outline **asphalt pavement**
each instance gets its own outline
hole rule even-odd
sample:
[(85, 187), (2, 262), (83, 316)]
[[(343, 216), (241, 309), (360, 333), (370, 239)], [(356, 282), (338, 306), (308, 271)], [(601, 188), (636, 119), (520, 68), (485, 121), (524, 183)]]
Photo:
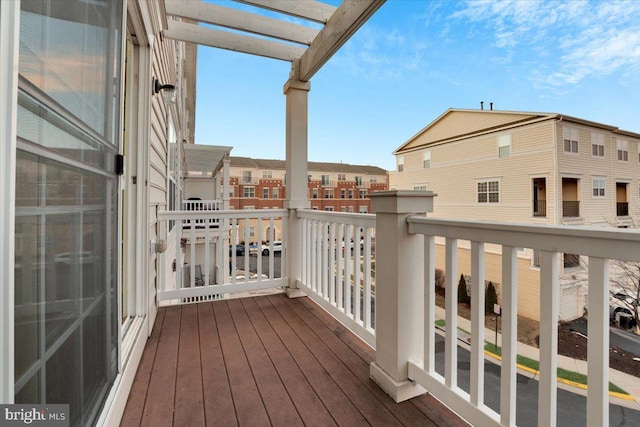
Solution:
[[(629, 353), (636, 355), (640, 358), (640, 337), (632, 332), (620, 329), (616, 327), (610, 327), (610, 346), (617, 347)], [(571, 329), (581, 333), (587, 336), (588, 320), (583, 317), (578, 319), (568, 322)]]

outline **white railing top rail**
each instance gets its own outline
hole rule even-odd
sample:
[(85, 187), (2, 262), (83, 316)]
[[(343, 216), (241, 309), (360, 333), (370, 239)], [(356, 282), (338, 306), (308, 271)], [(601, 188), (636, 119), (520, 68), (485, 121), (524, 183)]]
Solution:
[(307, 209), (299, 209), (297, 212), (297, 217), (321, 221), (334, 222), (349, 225), (354, 225), (362, 227), (375, 227), (376, 223), (376, 218), (375, 214), (355, 213), (351, 213), (328, 211), (323, 211)]
[(418, 233), (457, 239), (491, 243), (517, 247), (526, 247), (550, 252), (571, 253), (607, 259), (614, 259), (624, 261), (640, 261), (640, 232), (632, 229), (621, 229), (581, 226), (564, 226), (521, 224), (510, 224), (486, 221), (445, 220), (420, 216), (412, 216), (407, 219), (410, 233)]
[(250, 210), (229, 210), (207, 211), (188, 211), (184, 210), (180, 211), (168, 211), (158, 212), (158, 220), (176, 220), (187, 219), (191, 220), (206, 219), (232, 219), (255, 218), (280, 218), (287, 215), (287, 209), (252, 209)]

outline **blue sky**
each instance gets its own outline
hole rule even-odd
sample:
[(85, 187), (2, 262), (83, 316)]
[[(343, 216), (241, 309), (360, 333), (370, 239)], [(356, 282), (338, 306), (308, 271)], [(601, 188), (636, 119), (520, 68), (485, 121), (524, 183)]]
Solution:
[[(388, 0), (378, 11), (312, 79), (309, 97), (309, 160), (374, 165), (391, 170), (395, 168), (394, 150), (449, 108), (478, 109), (481, 101), (494, 103), (494, 109), (505, 110), (556, 112), (616, 126), (640, 134), (640, 1), (459, 1)], [(290, 70), (290, 63), (200, 46), (198, 53), (196, 144), (233, 145), (232, 155), (277, 159), (285, 159), (285, 100), (282, 89)], [(338, 1), (325, 1), (337, 5)]]

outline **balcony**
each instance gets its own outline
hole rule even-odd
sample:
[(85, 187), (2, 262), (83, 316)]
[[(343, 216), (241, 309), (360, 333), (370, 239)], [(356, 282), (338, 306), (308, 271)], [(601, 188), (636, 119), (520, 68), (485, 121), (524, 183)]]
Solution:
[(546, 217), (546, 200), (533, 200), (533, 216), (536, 217)]
[[(318, 212), (306, 209), (254, 211), (159, 212), (159, 220), (182, 222), (199, 214), (204, 222), (216, 217), (221, 227), (205, 231), (204, 240), (188, 239), (185, 247), (176, 247), (176, 253), (188, 259), (189, 280), (178, 270), (175, 282), (162, 275), (158, 292), (160, 310), (135, 379), (122, 425), (165, 423), (202, 424), (211, 419), (226, 423), (287, 425), (291, 423), (352, 424), (465, 425), (460, 416), (475, 425), (555, 424), (558, 412), (569, 411), (587, 425), (608, 425), (609, 419), (608, 305), (610, 260), (640, 261), (637, 231), (506, 224), (426, 218), (433, 202), (421, 192), (389, 192), (372, 194), (372, 206), (377, 215)], [(586, 398), (576, 397), (580, 404), (559, 402), (556, 378), (560, 255), (564, 253), (578, 254), (588, 259), (589, 352), (587, 370), (589, 385)], [(540, 251), (540, 366), (537, 402), (517, 407), (520, 391), (517, 358), (518, 247)], [(457, 299), (446, 297), (444, 338), (435, 329), (435, 282), (436, 240), (443, 246), (447, 295), (457, 295), (459, 241), (470, 241), (471, 289), (470, 346), (457, 340)], [(484, 317), (485, 249), (487, 243), (502, 247), (502, 363), (498, 366), (486, 360)], [(283, 253), (241, 257), (225, 249), (239, 243), (239, 234), (251, 224), (271, 241), (283, 239)], [(485, 386), (499, 370), (498, 396), (484, 394)], [(202, 282), (195, 281), (195, 259), (201, 260)], [(210, 301), (231, 293), (247, 298)], [(468, 346), (469, 360), (461, 358), (459, 351)], [(632, 419), (640, 419), (638, 411), (625, 412)], [(170, 261), (164, 253), (160, 262)], [(246, 273), (239, 279), (239, 267)]]
[(579, 210), (580, 202), (578, 201), (563, 201), (562, 204), (563, 210), (561, 215), (565, 218), (579, 217), (580, 215), (580, 208)]
[(616, 205), (616, 214), (618, 217), (625, 216), (629, 216), (629, 203), (627, 202), (617, 202)]

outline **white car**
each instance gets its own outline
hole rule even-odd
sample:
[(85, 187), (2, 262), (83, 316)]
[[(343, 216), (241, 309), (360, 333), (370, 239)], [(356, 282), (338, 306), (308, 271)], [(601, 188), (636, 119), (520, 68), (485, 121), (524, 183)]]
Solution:
[[(280, 241), (273, 241), (273, 250), (274, 254), (277, 253), (281, 253), (282, 249), (282, 242)], [(271, 248), (270, 244), (263, 244), (260, 248), (260, 253), (263, 255), (269, 255)], [(252, 248), (254, 247), (250, 248), (250, 253), (253, 254), (257, 254), (258, 252), (258, 248)]]

